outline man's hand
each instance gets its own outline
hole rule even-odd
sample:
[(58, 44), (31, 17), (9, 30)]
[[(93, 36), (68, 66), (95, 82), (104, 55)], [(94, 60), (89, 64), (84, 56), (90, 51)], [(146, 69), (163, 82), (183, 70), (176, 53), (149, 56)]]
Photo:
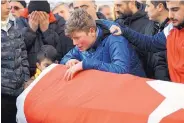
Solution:
[(47, 31), (47, 30), (49, 27), (49, 15), (45, 12), (39, 12), (39, 18), (40, 30), (43, 32)]
[(30, 27), (32, 30), (32, 31), (36, 32), (38, 28), (39, 22), (39, 15), (37, 11), (35, 11), (31, 13), (29, 17), (29, 21), (28, 19), (29, 23), (28, 21)]
[(110, 29), (111, 34), (116, 35), (118, 36), (122, 34), (120, 27), (116, 26), (117, 25), (112, 25)]
[(79, 61), (75, 59), (73, 59), (69, 60), (65, 65), (68, 67), (66, 68), (70, 68), (80, 62), (81, 61)]
[(78, 63), (67, 70), (64, 76), (64, 79), (67, 81), (71, 80), (71, 78), (72, 80), (74, 76), (79, 72), (83, 70), (82, 66), (82, 62), (80, 62)]

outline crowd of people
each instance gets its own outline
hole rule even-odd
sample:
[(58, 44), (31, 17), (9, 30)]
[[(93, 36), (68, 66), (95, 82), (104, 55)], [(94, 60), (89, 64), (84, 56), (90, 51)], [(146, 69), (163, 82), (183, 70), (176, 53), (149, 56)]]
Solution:
[(71, 3), (59, 2), (51, 5), (48, 1), (30, 1), (28, 5), (25, 1), (13, 0), (15, 1), (1, 0), (1, 71), (2, 109), (2, 123), (16, 123), (16, 99), (39, 75), (44, 69), (53, 63), (66, 65), (68, 69), (63, 77), (67, 81), (73, 79), (76, 74), (81, 71), (92, 69), (119, 74), (131, 74), (137, 76), (180, 83), (184, 83), (184, 2), (180, 0), (173, 1), (165, 0), (160, 1), (148, 0), (145, 2), (133, 0), (129, 1), (119, 0), (114, 0), (114, 6), (112, 10), (110, 6), (104, 4), (97, 9), (95, 1), (91, 0), (85, 1), (75, 0)]

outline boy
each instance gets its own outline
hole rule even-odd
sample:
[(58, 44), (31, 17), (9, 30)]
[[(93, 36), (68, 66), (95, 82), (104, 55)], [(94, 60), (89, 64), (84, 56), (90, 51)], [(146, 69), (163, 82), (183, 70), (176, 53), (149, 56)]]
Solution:
[(57, 52), (55, 48), (53, 46), (49, 45), (43, 45), (37, 55), (37, 61), (36, 65), (37, 67), (35, 75), (27, 82), (25, 84), (24, 88), (26, 88), (40, 75), (43, 70), (53, 63), (54, 63), (58, 62), (56, 60), (57, 56)]
[(68, 81), (72, 79), (76, 73), (83, 70), (94, 69), (102, 71), (123, 74), (127, 74), (127, 73), (139, 76), (145, 76), (144, 72), (141, 65), (140, 61), (137, 56), (137, 55), (131, 46), (125, 38), (121, 36), (114, 36), (109, 34), (105, 34), (102, 30), (101, 28), (97, 27), (95, 21), (85, 10), (81, 9), (76, 9), (71, 15), (69, 19), (66, 24), (65, 33), (65, 34), (69, 36), (73, 39), (73, 43), (76, 47), (73, 49), (67, 54), (64, 57), (61, 61), (61, 64), (65, 64), (69, 68), (66, 73), (64, 78)]

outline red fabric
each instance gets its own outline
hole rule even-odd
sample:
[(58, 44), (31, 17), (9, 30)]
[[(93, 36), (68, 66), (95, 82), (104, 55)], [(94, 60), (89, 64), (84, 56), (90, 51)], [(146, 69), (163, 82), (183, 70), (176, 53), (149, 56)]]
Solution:
[(168, 37), (167, 38), (167, 48), (168, 64), (170, 76), (172, 81), (180, 83), (184, 83), (184, 29), (180, 30), (176, 29), (173, 29), (170, 33)]
[[(56, 19), (52, 12), (50, 13), (49, 14), (49, 22), (52, 23), (56, 21)], [(26, 9), (28, 8), (24, 9), (24, 11), (21, 15), (21, 17), (28, 18), (28, 9)]]
[[(43, 77), (29, 93), (26, 98), (24, 105), (24, 112), (28, 123), (146, 123), (150, 114), (160, 105), (165, 98), (147, 84), (146, 82), (148, 79), (136, 77), (131, 75), (120, 75), (111, 73), (107, 73), (93, 70), (85, 71), (79, 74), (72, 80), (68, 82), (64, 82), (63, 78), (66, 68), (60, 65), (59, 65)], [(184, 120), (184, 112), (179, 112), (179, 114), (173, 115), (165, 118), (161, 123), (171, 123), (172, 120), (174, 123), (182, 123)], [(181, 119), (176, 119), (179, 115)], [(176, 121), (183, 121), (181, 122), (175, 122)]]

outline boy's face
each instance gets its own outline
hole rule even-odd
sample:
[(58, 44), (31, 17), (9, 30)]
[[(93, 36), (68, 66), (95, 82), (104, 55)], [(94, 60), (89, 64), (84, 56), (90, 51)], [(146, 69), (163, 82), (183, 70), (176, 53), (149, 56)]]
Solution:
[(39, 63), (37, 61), (36, 65), (38, 69), (42, 71), (46, 68), (53, 63), (52, 61), (46, 58)]
[(92, 43), (93, 45), (96, 39), (96, 34), (95, 29), (93, 29), (91, 28), (89, 32), (79, 31), (77, 31), (73, 32), (73, 34), (71, 38), (73, 39), (73, 44), (82, 52), (87, 50), (91, 47)]

